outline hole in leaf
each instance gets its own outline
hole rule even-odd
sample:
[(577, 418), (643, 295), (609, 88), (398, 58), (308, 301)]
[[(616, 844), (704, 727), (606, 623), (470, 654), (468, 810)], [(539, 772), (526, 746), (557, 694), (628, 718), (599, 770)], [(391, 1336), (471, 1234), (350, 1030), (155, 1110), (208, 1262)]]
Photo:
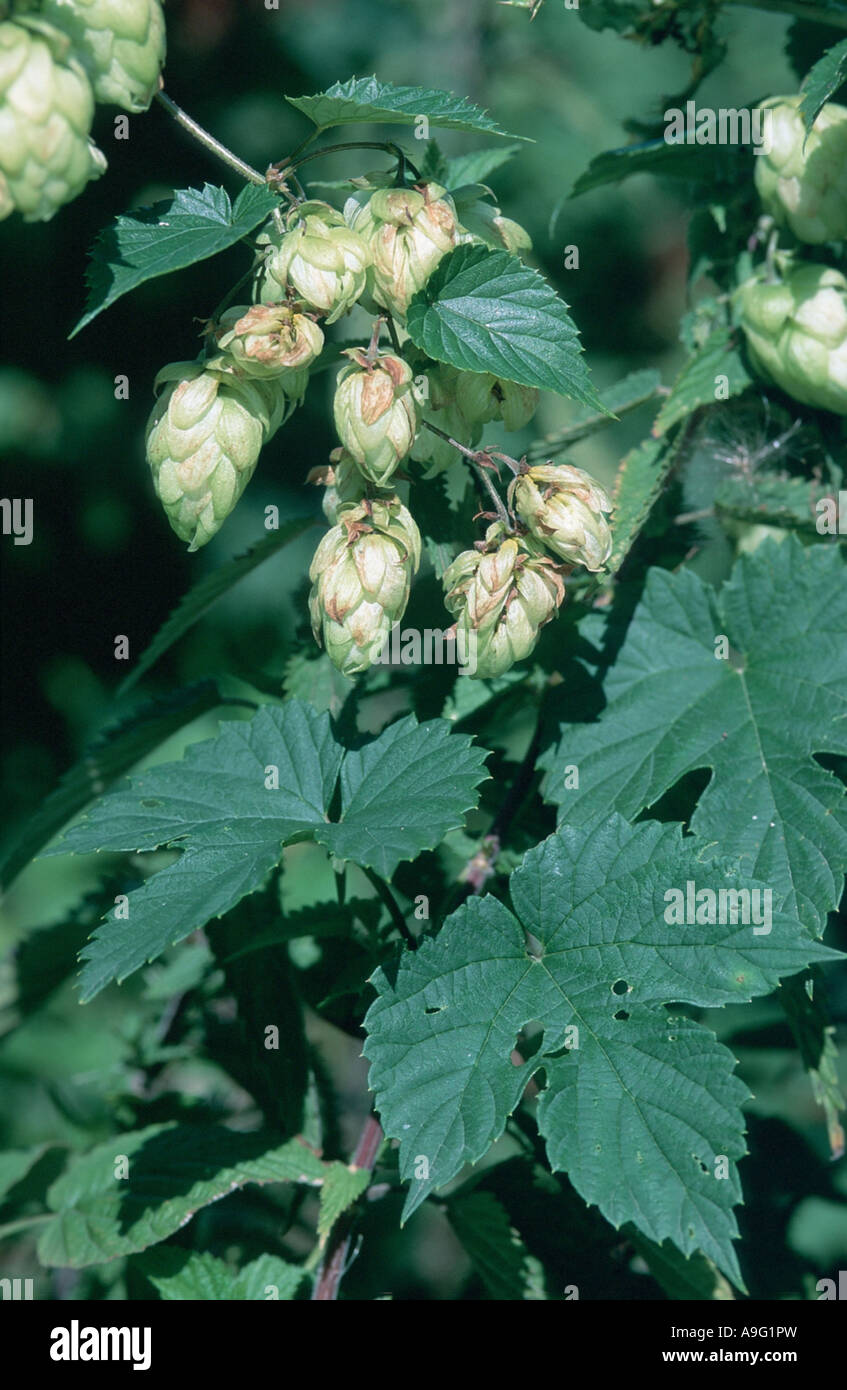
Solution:
[(426, 1007), (425, 1012), (428, 1015), (437, 1014), (445, 1010), (447, 1006), (445, 1005), (440, 1005), (438, 1006), (430, 1007)]
[(629, 988), (629, 987), (626, 981), (622, 979), (617, 979), (611, 987), (612, 992), (616, 995), (620, 996), (626, 994)]
[(537, 1054), (542, 1045), (544, 1036), (544, 1026), (536, 1020), (532, 1020), (523, 1026), (518, 1033), (511, 1054), (512, 1065), (520, 1066)]
[(142, 799), (141, 804), (145, 809), (158, 809), (162, 807), (163, 803), (161, 800), (152, 798), (145, 798), (147, 799)]
[(630, 1015), (627, 1011), (623, 1010), (618, 1010), (614, 1015), (615, 1020), (625, 1021), (629, 1019)]
[(637, 822), (647, 820), (657, 820), (663, 822), (682, 822), (687, 830), (692, 816), (703, 793), (710, 782), (712, 774), (710, 769), (698, 769), (685, 774), (652, 805), (648, 807), (636, 818)]

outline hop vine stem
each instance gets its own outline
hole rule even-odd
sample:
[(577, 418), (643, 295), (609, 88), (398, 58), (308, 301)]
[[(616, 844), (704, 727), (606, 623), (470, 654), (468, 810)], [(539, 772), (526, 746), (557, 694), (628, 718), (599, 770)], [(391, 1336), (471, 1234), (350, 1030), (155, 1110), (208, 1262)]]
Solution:
[(264, 175), (244, 161), (203, 127), (161, 90), (156, 95), (156, 99), (181, 127), (185, 130), (199, 143), (248, 181), (258, 185), (266, 185), (267, 181)]

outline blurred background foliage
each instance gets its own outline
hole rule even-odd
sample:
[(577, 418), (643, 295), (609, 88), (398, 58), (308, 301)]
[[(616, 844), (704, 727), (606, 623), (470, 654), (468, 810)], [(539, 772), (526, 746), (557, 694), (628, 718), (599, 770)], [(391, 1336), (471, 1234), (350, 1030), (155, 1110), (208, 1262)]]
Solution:
[[(265, 508), (275, 503), (283, 516), (320, 508), (304, 477), (334, 447), (327, 412), (331, 373), (315, 380), (306, 404), (267, 448), (241, 504), (218, 538), (196, 556), (185, 554), (160, 513), (144, 461), (143, 434), (155, 374), (165, 363), (195, 356), (201, 324), (247, 265), (243, 248), (146, 285), (67, 342), (83, 307), (85, 255), (99, 229), (120, 212), (205, 180), (239, 185), (156, 108), (130, 120), (130, 139), (115, 140), (110, 112), (101, 108), (93, 135), (109, 157), (109, 173), (48, 224), (26, 225), (13, 218), (0, 226), (3, 268), (0, 434), (5, 496), (33, 498), (36, 524), (30, 547), (2, 540), (2, 833), (8, 843), (101, 725), (120, 681), (190, 585), (262, 537)], [(283, 96), (308, 94), (354, 74), (452, 90), (488, 108), (502, 125), (535, 141), (491, 178), (501, 207), (532, 232), (535, 262), (570, 304), (600, 388), (638, 367), (657, 366), (668, 383), (682, 359), (677, 330), (686, 306), (688, 190), (640, 176), (569, 202), (562, 199), (593, 156), (627, 141), (626, 119), (658, 120), (664, 94), (685, 88), (690, 62), (673, 44), (638, 49), (611, 31), (595, 32), (559, 4), (547, 3), (536, 18), (489, 0), (281, 0), (277, 10), (258, 0), (169, 0), (166, 89), (175, 100), (257, 168), (279, 159), (302, 139), (306, 125)], [(122, 1125), (151, 1121), (180, 1095), (214, 1114), (250, 1103), (224, 1071), (194, 1057), (198, 1021), (188, 1019), (175, 1057), (159, 1057), (162, 1000), (169, 992), (156, 971), (193, 969), (190, 944), (119, 990), (111, 989), (82, 1011), (67, 983), (13, 1032), (0, 1025), (0, 1149), (47, 1142), (88, 1146)], [(847, 1211), (827, 1160), (826, 1133), (787, 1029), (766, 1002), (756, 1006), (763, 1036), (754, 1037), (749, 1009), (738, 1044), (746, 1077), (757, 1080), (751, 1156), (741, 1168), (751, 1200), (740, 1216), (749, 1244), (744, 1274), (760, 1297), (814, 1297), (814, 1281), (847, 1261)], [(261, 566), (211, 611), (145, 678), (144, 695), (164, 693), (203, 676), (236, 677), (278, 696), (296, 637), (305, 633), (305, 573), (314, 532)], [(385, 1201), (344, 1287), (348, 1297), (451, 1298), (480, 1295), (480, 1286), (442, 1213), (430, 1206), (401, 1235), (396, 1198)], [(787, 18), (735, 6), (722, 22), (730, 54), (698, 93), (698, 104), (744, 106), (797, 85), (784, 53)], [(86, 859), (38, 861), (20, 876), (0, 907), (0, 949), (14, 946), (28, 928), (62, 922), (63, 941), (86, 931), (66, 916), (103, 871)], [(366, 1106), (366, 1075), (357, 1038), (322, 1024), (315, 1037), (340, 1092), (339, 1152), (349, 1151)], [(650, 427), (643, 412), (577, 446), (572, 460), (610, 481), (621, 457)], [(198, 1217), (199, 1236), (220, 1252), (230, 1248), (229, 1209), (237, 1204), (239, 1232), (268, 1225), (268, 1199), (241, 1193)], [(650, 1298), (661, 1294), (626, 1244), (614, 1253), (594, 1296)], [(53, 1275), (53, 1296), (139, 1297), (132, 1272)], [(329, 896), (328, 868), (305, 848), (290, 854), (287, 907)], [(361, 153), (362, 163), (330, 159), (307, 167), (317, 180), (387, 165), (380, 154)], [(32, 1248), (25, 1239), (3, 1248), (0, 1273), (26, 1274)], [(158, 749), (157, 760), (216, 726), (210, 712)], [(548, 396), (539, 419), (542, 433), (567, 422), (569, 403)], [(480, 147), (484, 140), (444, 131), (438, 138), (448, 155)], [(521, 713), (507, 708), (498, 741), (506, 750)], [(170, 1066), (167, 1104), (146, 1068)], [(115, 660), (115, 638), (129, 638), (130, 664)], [(564, 269), (564, 247), (579, 248), (579, 270)], [(731, 1010), (714, 1023), (734, 1046)], [(443, 851), (459, 864), (468, 846), (461, 838)], [(129, 378), (129, 399), (115, 399), (118, 375)], [(48, 933), (38, 950), (62, 952)], [(718, 571), (726, 559), (715, 539)], [(297, 1254), (297, 1223), (288, 1250)]]

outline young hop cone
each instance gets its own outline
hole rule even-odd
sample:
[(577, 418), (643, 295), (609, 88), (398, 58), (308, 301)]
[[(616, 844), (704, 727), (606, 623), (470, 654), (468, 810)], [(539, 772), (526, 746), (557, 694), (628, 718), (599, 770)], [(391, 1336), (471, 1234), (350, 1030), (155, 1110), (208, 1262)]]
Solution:
[(367, 242), (372, 260), (367, 275), (367, 292), (374, 302), (402, 320), (414, 294), (424, 286), (441, 258), (457, 244), (458, 229), (453, 201), (441, 185), (429, 182), (412, 189), (395, 188), (377, 190), (363, 207), (352, 198), (344, 209), (350, 224)]
[(166, 52), (165, 22), (160, 0), (40, 0), (39, 14), (71, 37), (76, 54), (86, 70), (98, 101), (119, 106), (131, 112), (141, 112), (148, 108), (157, 90)]
[(497, 419), (501, 420), (508, 432), (514, 432), (525, 427), (533, 417), (537, 409), (540, 394), (538, 389), (517, 384), (489, 373), (459, 372), (457, 381), (456, 398), (459, 410), (471, 424), (484, 424)]
[(755, 184), (763, 205), (779, 225), (787, 225), (797, 238), (807, 243), (816, 244), (847, 237), (847, 107), (832, 103), (825, 104), (807, 137), (804, 121), (799, 109), (801, 96), (774, 97), (761, 105), (767, 123), (765, 152), (755, 158)]
[(297, 388), (290, 393), (302, 396), (303, 375), (319, 354), (324, 344), (324, 336), (317, 323), (294, 306), (287, 304), (266, 305), (257, 304), (252, 306), (234, 306), (222, 314), (215, 332), (217, 344), (247, 376), (262, 378), (278, 378)]
[(740, 319), (754, 367), (765, 380), (778, 386), (799, 402), (847, 416), (847, 280), (839, 271), (822, 265), (800, 264), (788, 270), (782, 281), (771, 285), (756, 277), (746, 282), (738, 292)]
[(0, 23), (0, 220), (17, 208), (27, 221), (49, 220), (60, 207), (78, 195), (91, 178), (100, 177), (106, 166), (105, 157), (88, 138), (95, 106), (92, 90), (83, 68), (68, 54), (69, 44), (58, 34), (55, 40), (10, 21)]
[(257, 240), (259, 246), (266, 248), (264, 270), (259, 282), (259, 298), (263, 304), (275, 304), (285, 300), (290, 287), (313, 310), (325, 316), (330, 325), (352, 308), (365, 289), (365, 274), (369, 261), (369, 252), (365, 241), (346, 224), (342, 215), (325, 202), (312, 199), (292, 209), (287, 218), (287, 230), (281, 235), (275, 232), (263, 233)]
[(366, 500), (338, 508), (338, 522), (320, 541), (308, 573), (312, 584), (309, 602), (313, 632), (318, 643), (322, 643), (335, 666), (348, 677), (366, 670), (380, 654), (395, 622), (400, 620), (407, 604), (411, 580), (420, 563), (421, 537), (412, 516), (396, 496), (385, 499)]
[[(499, 208), (486, 198), (476, 197), (462, 198), (462, 190), (458, 190), (455, 199), (460, 224), (457, 244), (472, 243), (484, 245), (495, 250), (506, 250), (514, 255), (521, 255), (532, 250), (531, 236), (519, 223), (503, 216)], [(467, 192), (472, 193), (472, 185)]]
[[(445, 364), (439, 364), (427, 370), (428, 391), (424, 399), (422, 417), (423, 423), (429, 423), (468, 448), (474, 448), (480, 440), (482, 431), (479, 423), (467, 419), (461, 410), (458, 399), (460, 378), (469, 375)], [(417, 461), (431, 465), (424, 477), (431, 478), (449, 468), (459, 456), (454, 446), (430, 430), (422, 428), (417, 436), (411, 455)]]
[(445, 604), (455, 618), (457, 635), (461, 632), (467, 649), (475, 653), (476, 678), (489, 678), (504, 674), (515, 662), (525, 659), (535, 647), (541, 628), (554, 617), (565, 597), (565, 588), (557, 565), (531, 538), (508, 536), (499, 521), (489, 527), (482, 548), (462, 552), (444, 573)]
[(421, 404), (409, 363), (390, 353), (379, 354), (371, 363), (364, 349), (350, 349), (344, 354), (351, 359), (339, 372), (334, 400), (334, 419), (339, 438), (366, 478), (377, 487), (384, 487), (391, 478), (400, 462), (410, 454), (420, 424)]
[(280, 425), (291, 405), (276, 383), (247, 380), (196, 362), (170, 364), (157, 375), (155, 386), (167, 384), (149, 418), (147, 429), (147, 457), (152, 471), (154, 487), (174, 530), (193, 552), (209, 541), (234, 509), (254, 471), (262, 447)]
[(585, 470), (569, 465), (544, 464), (530, 467), (514, 479), (509, 488), (509, 502), (536, 540), (563, 560), (583, 565), (592, 572), (600, 571), (608, 560), (612, 549), (611, 529), (604, 513), (612, 511), (612, 504), (605, 490)]

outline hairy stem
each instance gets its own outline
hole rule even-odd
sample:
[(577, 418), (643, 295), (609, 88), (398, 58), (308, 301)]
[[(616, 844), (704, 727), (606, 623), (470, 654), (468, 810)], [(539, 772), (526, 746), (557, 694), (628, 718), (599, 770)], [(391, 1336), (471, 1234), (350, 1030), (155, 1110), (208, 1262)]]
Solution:
[(514, 530), (512, 523), (505, 505), (480, 461), (490, 457), (486, 451), (476, 451), (462, 444), (446, 432), (427, 421), (423, 421), (424, 427), (450, 444), (466, 457), (474, 470), (476, 476), (490, 497), (498, 517), (509, 532)]
[(259, 185), (266, 185), (266, 179), (260, 172), (242, 160), (207, 131), (162, 91), (158, 91), (155, 98), (169, 113), (180, 126), (202, 145), (244, 178), (250, 182)]
[[(358, 1203), (341, 1216), (333, 1228), (315, 1284), (312, 1296), (312, 1301), (329, 1301), (337, 1299), (340, 1282), (349, 1267), (349, 1255), (352, 1231), (357, 1217)], [(384, 1141), (383, 1132), (375, 1116), (370, 1114), (364, 1124), (351, 1163), (353, 1168), (373, 1170), (378, 1155)]]

